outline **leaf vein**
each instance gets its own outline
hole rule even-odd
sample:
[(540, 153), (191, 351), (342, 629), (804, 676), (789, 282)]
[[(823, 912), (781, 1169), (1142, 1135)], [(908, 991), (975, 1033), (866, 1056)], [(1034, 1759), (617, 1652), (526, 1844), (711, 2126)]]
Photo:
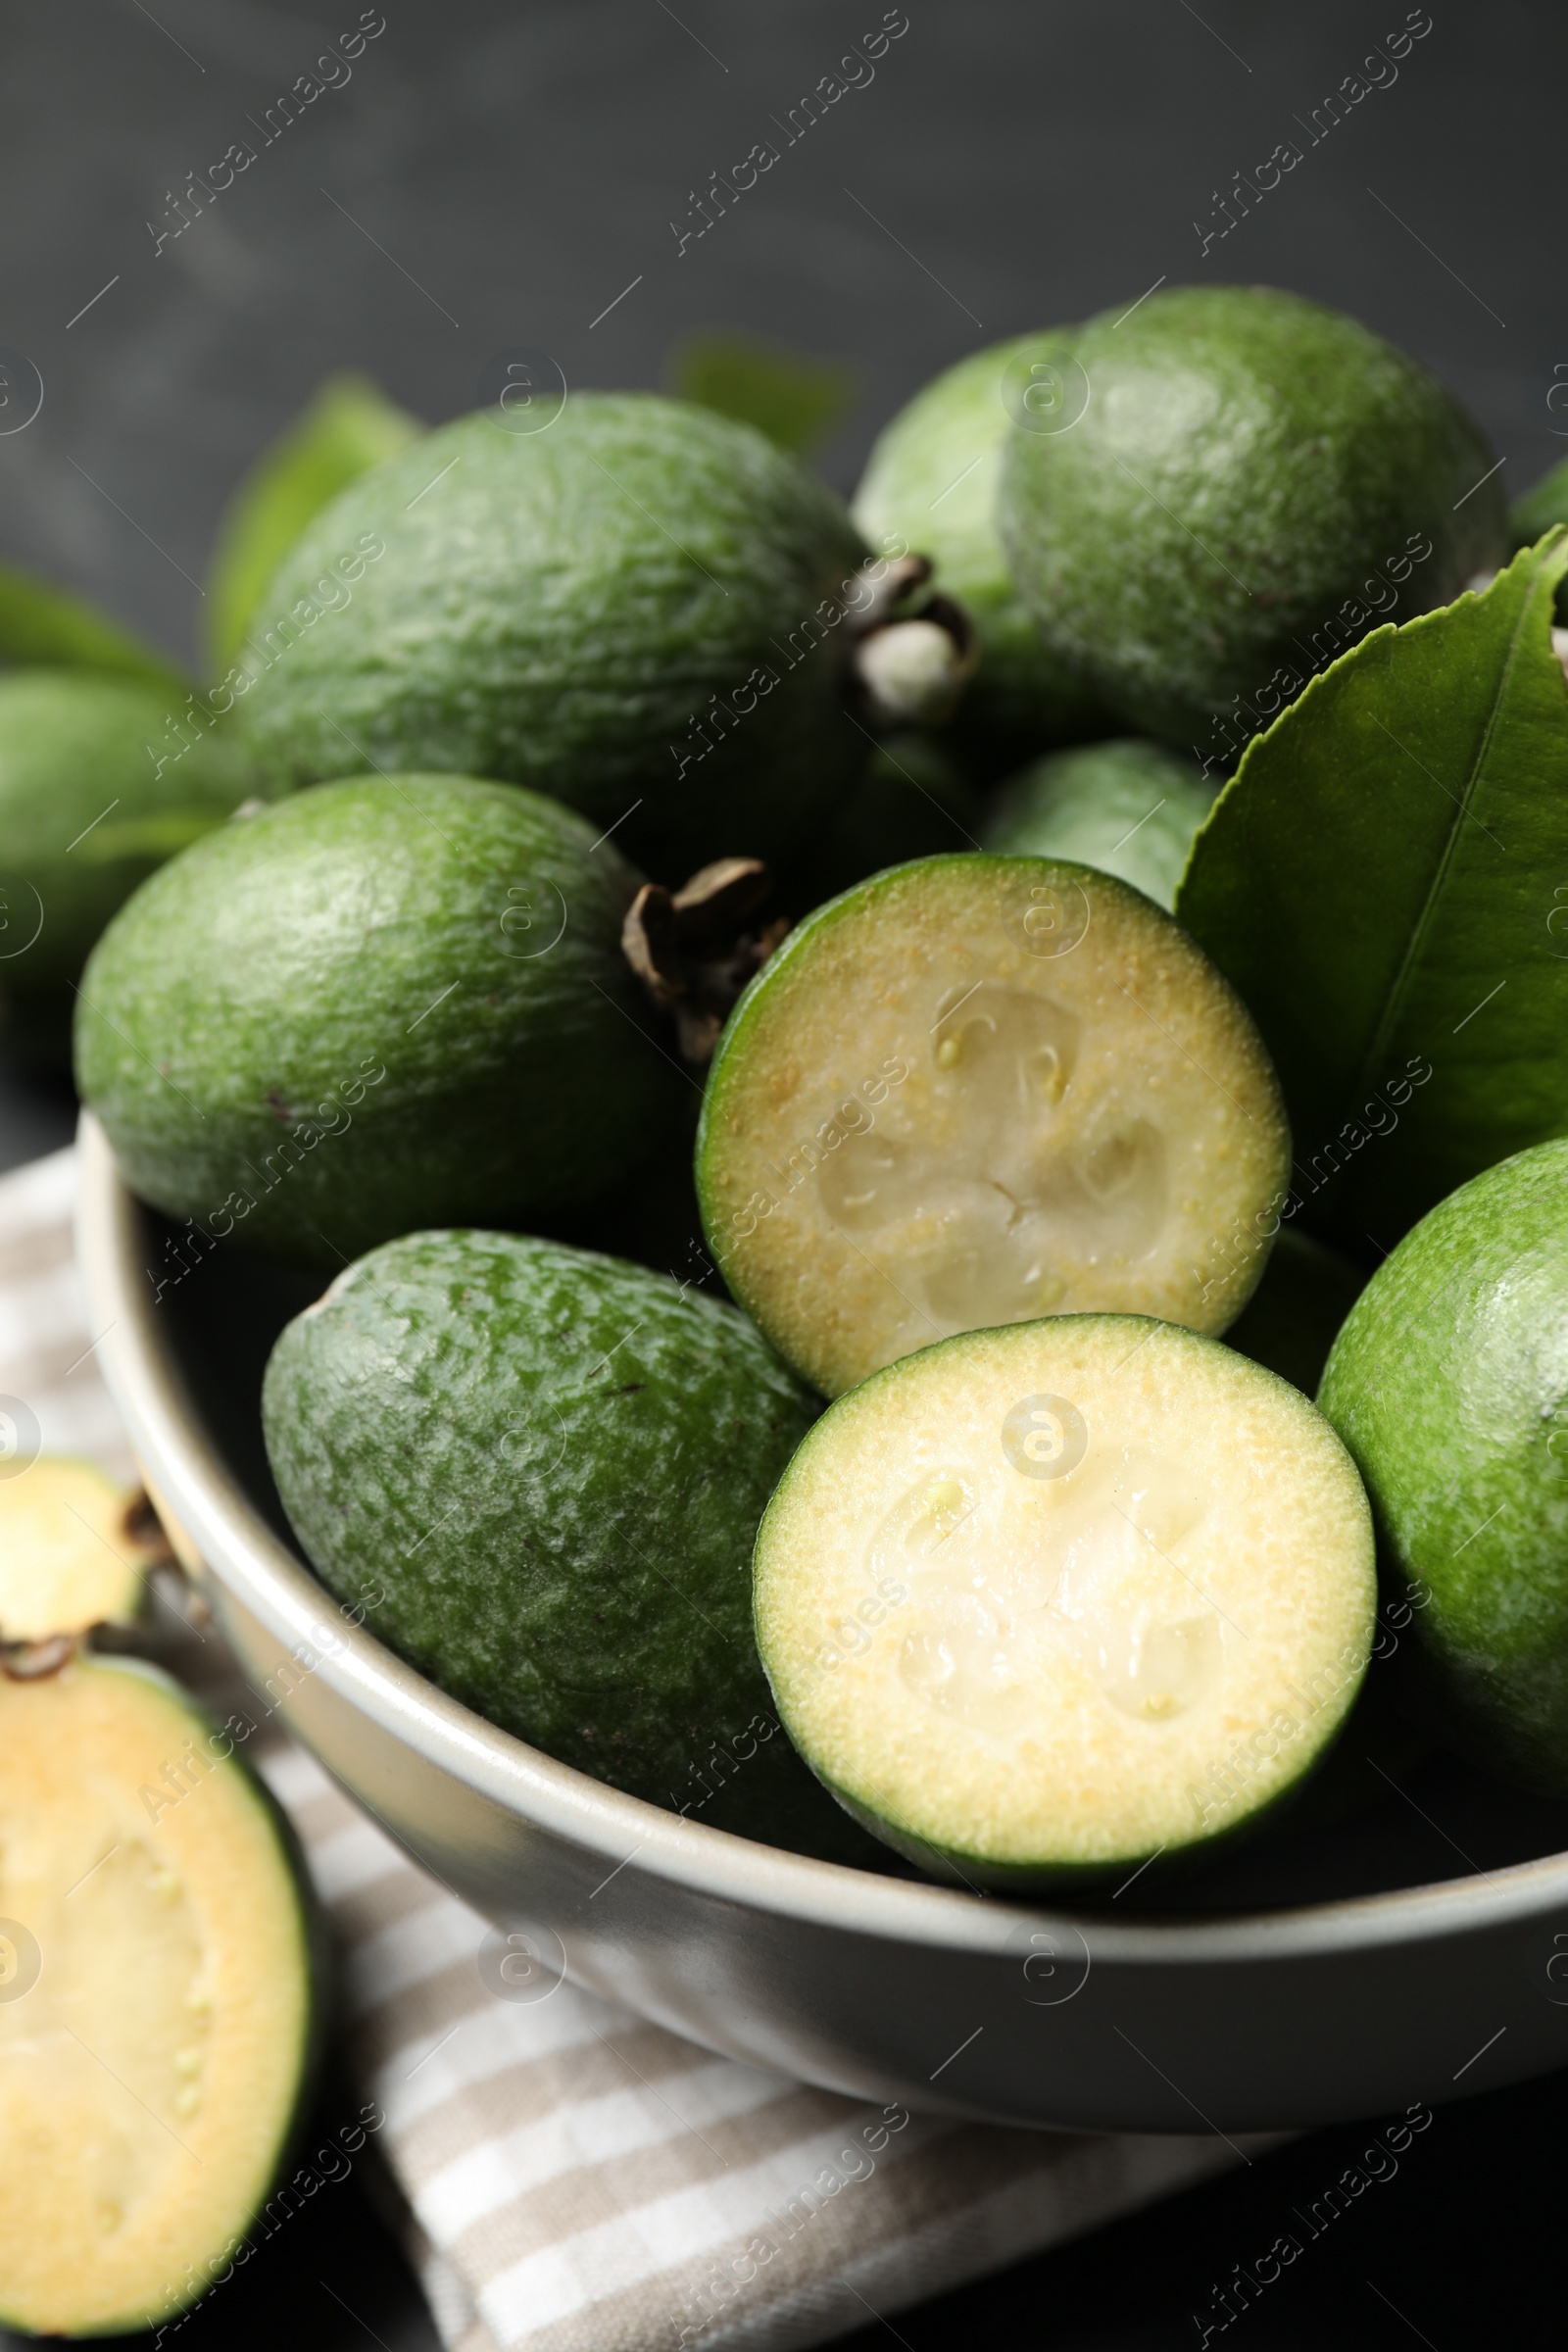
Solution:
[(1492, 699), (1481, 740), (1450, 819), (1445, 845), (1377, 1026), (1364, 1058), (1355, 1093), (1358, 1099), (1374, 1082), (1373, 1075), (1386, 1056), (1427, 949), (1429, 936), (1436, 923), (1466, 817), (1475, 816), (1470, 805), (1483, 775), (1525, 641), (1525, 626), (1535, 609), (1541, 578), (1539, 571), (1532, 580), (1513, 627), (1504, 663)]

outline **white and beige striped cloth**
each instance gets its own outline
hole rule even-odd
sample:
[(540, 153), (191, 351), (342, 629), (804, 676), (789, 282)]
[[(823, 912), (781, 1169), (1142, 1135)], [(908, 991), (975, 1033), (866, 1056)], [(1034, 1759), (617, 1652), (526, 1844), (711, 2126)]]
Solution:
[[(826, 2093), (722, 2059), (565, 1983), (539, 1998), (497, 1997), (494, 1961), (480, 1974), (487, 1924), (410, 1861), (300, 1748), (277, 1735), (258, 1758), (298, 1827), (337, 1937), (348, 2063), (386, 2115), (378, 2141), (406, 2204), (408, 2238), (442, 2336), (457, 2352), (674, 2352), (696, 2341), (708, 2352), (818, 2344), (1220, 2169), (1233, 2151), (1217, 2138), (1087, 2137), (956, 2124)], [(86, 1453), (128, 1479), (134, 1468), (97, 1366), (71, 1252), (74, 1154), (66, 1151), (0, 1178), (0, 1396), (21, 1397), (38, 1417), (45, 1450)]]

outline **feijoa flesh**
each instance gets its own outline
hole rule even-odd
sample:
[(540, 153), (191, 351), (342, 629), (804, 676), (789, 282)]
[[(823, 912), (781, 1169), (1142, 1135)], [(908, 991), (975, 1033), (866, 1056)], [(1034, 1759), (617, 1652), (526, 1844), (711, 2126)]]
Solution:
[(1325, 1370), (1318, 1400), (1362, 1470), (1376, 1514), (1392, 1600), (1407, 1604), (1407, 1645), (1423, 1668), (1410, 1691), (1428, 1730), (1494, 1769), (1563, 1797), (1568, 1791), (1568, 1143), (1556, 1140), (1525, 1151), (1473, 1178), (1427, 1214), (1377, 1269), (1346, 1322)]
[(141, 1612), (148, 1569), (169, 1557), (141, 1491), (126, 1491), (88, 1460), (45, 1454), (0, 1481), (0, 1643), (36, 1642), (55, 1635), (82, 1633), (98, 1624), (128, 1624)]
[(138, 1662), (74, 1656), (60, 1671), (23, 1680), (0, 1674), (0, 2126), (10, 2174), (0, 2208), (0, 2313), (8, 2327), (41, 2335), (112, 2335), (167, 2321), (232, 2271), (234, 2256), (287, 2156), (319, 2038), (322, 1947), (307, 1879), (290, 1832), (263, 1786), (169, 1678)]
[(107, 1131), (125, 1180), (147, 1200), (210, 1237), (317, 1264), (340, 1266), (370, 1245), (416, 1226), (465, 1217), (511, 1225), (610, 1190), (632, 1174), (682, 1082), (649, 1033), (618, 936), (639, 877), (585, 820), (537, 793), (470, 779), (416, 775), (349, 779), (301, 794), (210, 835), (149, 880), (100, 940), (83, 980), (76, 1034), (78, 1087)]
[(763, 1517), (755, 1559), (757, 1640), (786, 1729), (821, 1780), (871, 1832), (935, 1875), (1006, 1886), (1133, 1870), (1152, 1857), (1200, 1850), (1255, 1819), (1315, 1764), (1352, 1704), (1369, 1657), (1376, 1597), (1372, 1523), (1356, 1470), (1329, 1425), (1296, 1389), (1215, 1342), (1143, 1317), (1075, 1315), (960, 1336), (904, 1358), (838, 1399), (808, 1434)]
[(1290, 1145), (1274, 1072), (1244, 1005), (1187, 936), (1152, 902), (1107, 874), (1062, 860), (967, 855), (914, 861), (873, 878), (809, 916), (755, 979), (723, 1032), (707, 1086), (695, 1165), (710, 1249), (735, 1297), (814, 1388), (831, 1396), (909, 1351), (966, 1330), (1090, 1310), (1148, 1313), (1216, 1334), (1238, 1313), (1259, 1277), (1268, 1245), (1251, 1238), (1286, 1182)]
[(824, 1827), (830, 1849), (842, 1850), (842, 1830), (779, 1732), (750, 1632), (750, 1553), (766, 1497), (820, 1405), (741, 1313), (640, 1267), (555, 1243), (477, 1231), (413, 1233), (366, 1256), (281, 1333), (265, 1377), (264, 1417), (269, 1457), (291, 1523), (323, 1583), (343, 1601), (378, 1588), (375, 1629), (402, 1655), (487, 1719), (585, 1773), (697, 1820), (808, 1847)]
[(448, 770), (525, 784), (577, 808), (669, 885), (720, 854), (774, 856), (808, 833), (859, 767), (865, 741), (846, 715), (856, 574), (868, 556), (840, 500), (757, 431), (697, 407), (645, 394), (572, 393), (541, 430), (510, 430), (548, 411), (472, 414), (423, 438), (356, 481), (312, 522), (262, 598), (262, 613), (290, 614), (336, 554), (368, 536), (383, 545), (344, 607), (293, 636), (240, 704), (263, 756), (293, 784), (368, 768)]

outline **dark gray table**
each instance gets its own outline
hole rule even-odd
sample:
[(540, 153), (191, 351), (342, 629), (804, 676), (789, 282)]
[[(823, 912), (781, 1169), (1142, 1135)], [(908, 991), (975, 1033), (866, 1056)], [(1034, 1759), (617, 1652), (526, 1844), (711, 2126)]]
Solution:
[[(847, 490), (878, 423), (929, 374), (979, 342), (1135, 298), (1159, 280), (1268, 280), (1344, 307), (1424, 357), (1467, 399), (1504, 458), (1515, 495), (1564, 452), (1568, 335), (1555, 248), (1568, 18), (1532, 0), (1433, 0), (1430, 26), (1395, 66), (1362, 67), (1374, 45), (1426, 12), (1321, 0), (1310, 10), (1182, 0), (907, 0), (907, 24), (866, 80), (787, 144), (790, 113), (884, 9), (652, 0), (383, 0), (385, 31), (285, 130), (268, 111), (361, 11), (317, 0), (54, 0), (46, 11), (7, 0), (0, 172), (7, 253), (0, 348), (26, 353), (43, 378), (44, 406), (25, 430), (0, 435), (0, 553), (83, 590), (188, 661), (199, 646), (200, 583), (219, 513), (242, 466), (334, 367), (362, 366), (432, 422), (468, 408), (492, 354), (542, 346), (573, 384), (657, 385), (677, 339), (702, 326), (735, 326), (854, 366), (862, 394), (821, 463)], [(1542, 2344), (1563, 2096), (1556, 2080), (1455, 2106), (1236, 2323), (1255, 2346)], [(891, 2333), (920, 2352), (955, 2338), (1111, 2352), (1199, 2342), (1192, 2318), (1356, 2156), (1364, 2131), (1315, 2136), (1084, 2242), (898, 2319)], [(238, 2341), (423, 2351), (434, 2341), (410, 2277), (355, 2179), (313, 2206), (179, 2336), (188, 2352)], [(66, 1140), (69, 1093), (0, 1069), (0, 1166)], [(1223, 237), (1227, 190), (1288, 138), (1303, 161)], [(764, 138), (780, 162), (700, 236), (705, 190)], [(256, 157), (215, 204), (194, 186), (239, 141)], [(1382, 77), (1329, 129), (1322, 103), (1352, 74)]]

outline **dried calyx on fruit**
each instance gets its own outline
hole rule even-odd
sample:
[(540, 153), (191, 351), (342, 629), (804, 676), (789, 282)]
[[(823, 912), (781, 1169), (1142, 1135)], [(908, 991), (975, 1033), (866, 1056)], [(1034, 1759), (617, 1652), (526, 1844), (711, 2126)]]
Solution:
[(55, 1634), (42, 1639), (0, 1643), (0, 1673), (12, 1681), (26, 1682), (40, 1680), (57, 1673), (74, 1657), (79, 1646), (79, 1638), (73, 1634)]
[(952, 714), (979, 660), (979, 640), (967, 612), (954, 600), (938, 591), (911, 603), (931, 578), (933, 566), (928, 557), (910, 554), (887, 564), (878, 580), (865, 575), (870, 600), (858, 607), (854, 619), (852, 668), (872, 721), (897, 726), (939, 724)]
[(621, 931), (624, 956), (657, 1005), (673, 1012), (680, 1052), (692, 1063), (707, 1064), (730, 1009), (790, 929), (789, 917), (779, 916), (758, 929), (747, 928), (747, 920), (765, 901), (771, 885), (765, 864), (754, 858), (729, 858), (705, 866), (675, 892), (658, 883), (644, 883), (629, 908)]

